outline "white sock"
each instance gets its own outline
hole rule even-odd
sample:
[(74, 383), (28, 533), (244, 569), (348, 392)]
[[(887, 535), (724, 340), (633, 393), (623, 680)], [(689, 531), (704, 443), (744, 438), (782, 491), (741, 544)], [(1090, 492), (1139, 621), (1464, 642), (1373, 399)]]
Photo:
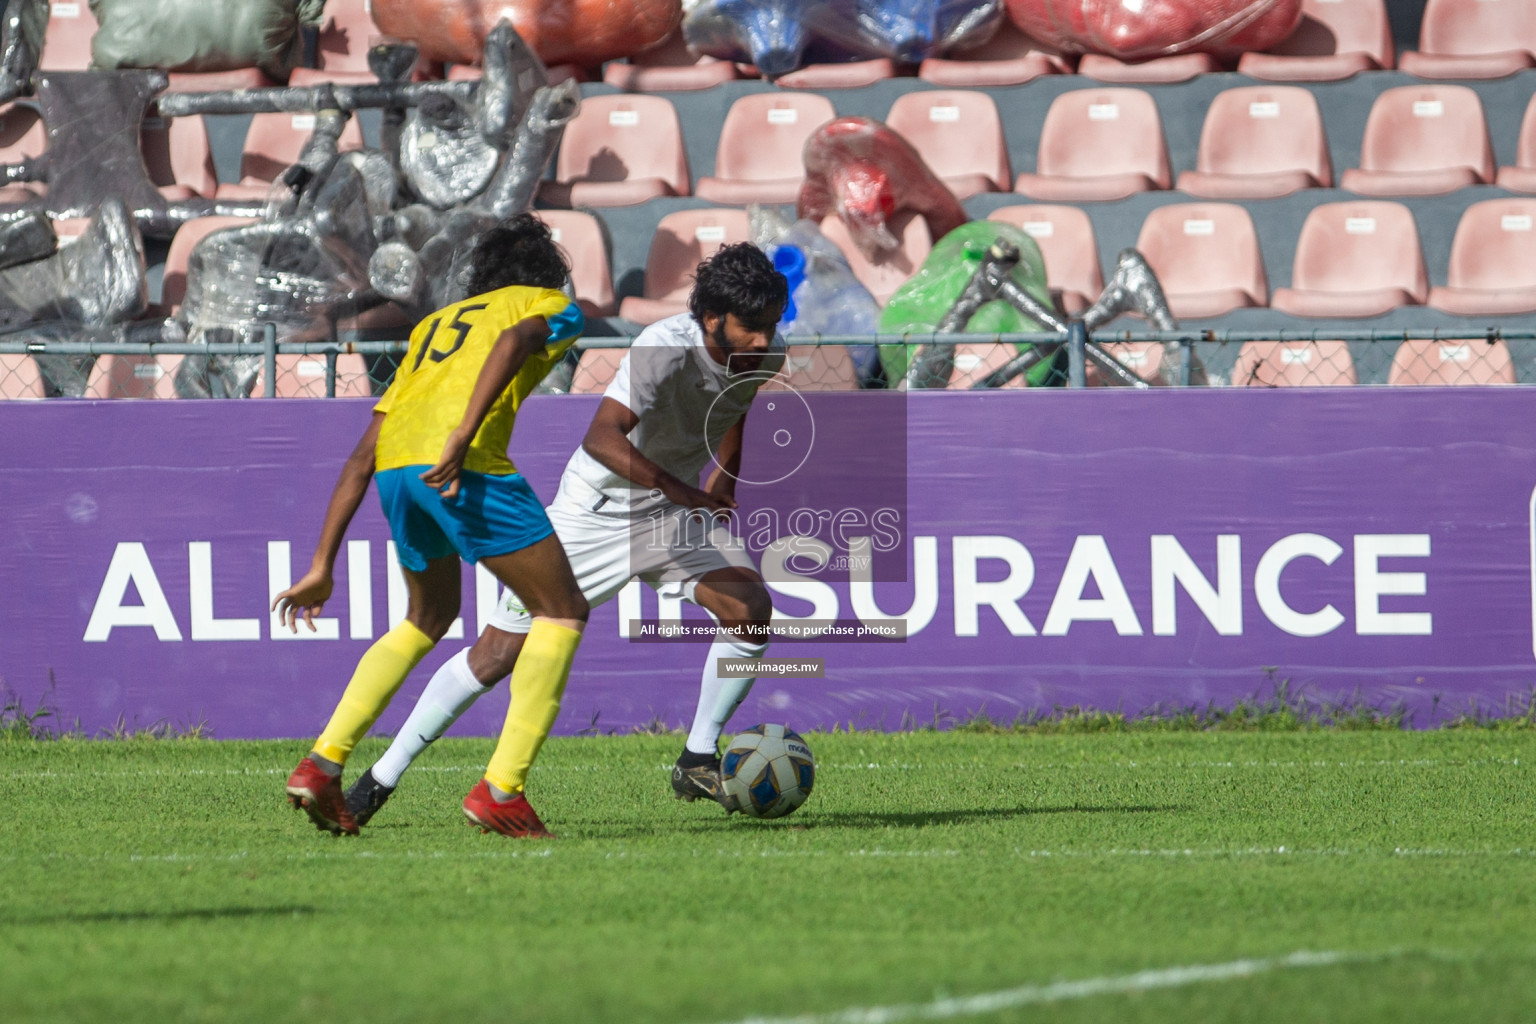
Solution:
[(719, 738), (725, 725), (751, 689), (756, 677), (722, 678), (718, 671), (720, 658), (747, 659), (761, 657), (767, 648), (767, 643), (750, 643), (739, 639), (722, 629), (717, 635), (709, 650), (701, 678), (699, 702), (686, 745), (687, 750), (694, 753), (714, 755), (717, 751)]
[(405, 771), (429, 744), (441, 736), (478, 698), (491, 689), (480, 684), (468, 666), (468, 647), (457, 653), (438, 669), (389, 748), (370, 770), (375, 780), (382, 785), (394, 788)]

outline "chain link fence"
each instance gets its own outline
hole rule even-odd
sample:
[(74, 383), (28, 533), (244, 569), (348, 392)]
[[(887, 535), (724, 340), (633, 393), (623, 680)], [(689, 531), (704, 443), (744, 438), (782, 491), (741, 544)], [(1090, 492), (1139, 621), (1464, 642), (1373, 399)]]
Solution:
[[(1536, 384), (1536, 331), (1336, 331), (1323, 338), (1289, 332), (1100, 332), (1092, 338), (1052, 334), (1005, 335), (857, 336), (791, 339), (780, 386), (810, 391), (882, 388), (963, 390), (1052, 386), (1192, 386), (1291, 387)], [(407, 346), (405, 340), (278, 344), (273, 329), (263, 327), (261, 340), (192, 345), (97, 344), (82, 342), (11, 343), (0, 338), (0, 400), (76, 397), (103, 399), (368, 397), (382, 394)], [(628, 337), (585, 338), (539, 387), (545, 393), (600, 394), (611, 381), (630, 341)]]

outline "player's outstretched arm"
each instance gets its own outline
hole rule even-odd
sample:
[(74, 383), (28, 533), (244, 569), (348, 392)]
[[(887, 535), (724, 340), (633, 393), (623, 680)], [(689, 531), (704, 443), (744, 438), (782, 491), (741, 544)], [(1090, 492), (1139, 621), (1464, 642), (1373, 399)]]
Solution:
[(619, 401), (604, 397), (583, 441), (584, 451), (605, 467), (628, 480), (642, 490), (659, 491), (671, 501), (685, 507), (719, 511), (737, 508), (733, 497), (703, 491), (682, 481), (650, 460), (631, 443), (627, 436), (639, 422), (639, 416)]
[(705, 489), (708, 493), (734, 499), (735, 487), (740, 472), (745, 418), (745, 413), (723, 436), (715, 458), (716, 466), (707, 479)]
[(297, 633), (297, 621), (301, 617), (314, 632), (313, 618), (320, 613), (333, 588), (333, 568), (346, 530), (365, 495), (375, 467), (375, 449), (384, 414), (375, 411), (367, 428), (344, 465), (330, 499), (310, 568), (299, 581), (276, 596), (272, 606), (281, 623)]
[(484, 363), (478, 376), (462, 421), (450, 434), (438, 463), (420, 477), (425, 483), (441, 492), (445, 498), (456, 497), (459, 487), (459, 475), (470, 445), (494, 403), (506, 390), (528, 357), (544, 348), (551, 334), (547, 319), (539, 316), (526, 318), (502, 332)]

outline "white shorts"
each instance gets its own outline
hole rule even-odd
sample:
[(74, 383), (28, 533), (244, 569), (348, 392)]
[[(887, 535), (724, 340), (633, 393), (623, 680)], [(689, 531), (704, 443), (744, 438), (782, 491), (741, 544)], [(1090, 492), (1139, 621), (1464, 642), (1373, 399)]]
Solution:
[[(667, 596), (693, 601), (695, 586), (703, 576), (718, 569), (734, 567), (757, 571), (744, 543), (701, 512), (670, 504), (643, 517), (605, 515), (559, 499), (547, 508), (548, 516), (571, 564), (578, 585), (589, 604), (594, 608), (612, 599), (631, 580), (637, 578)], [(509, 587), (486, 623), (506, 632), (527, 633), (533, 620), (521, 601)]]

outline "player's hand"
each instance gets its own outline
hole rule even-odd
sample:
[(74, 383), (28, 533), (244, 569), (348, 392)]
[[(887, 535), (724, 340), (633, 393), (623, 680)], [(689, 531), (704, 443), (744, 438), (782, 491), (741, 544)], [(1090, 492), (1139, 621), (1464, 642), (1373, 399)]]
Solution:
[(465, 458), (472, 438), (454, 430), (449, 436), (438, 462), (419, 477), (422, 481), (439, 492), (446, 499), (452, 499), (458, 495), (460, 484), (460, 476)]
[(297, 622), (301, 617), (312, 632), (317, 632), (313, 620), (321, 611), (325, 602), (331, 596), (334, 580), (328, 571), (312, 569), (293, 586), (281, 592), (274, 598), (272, 610), (277, 613), (279, 623), (289, 628), (293, 633), (297, 633)]
[(689, 486), (679, 481), (667, 481), (661, 488), (663, 495), (676, 504), (689, 508), (704, 510), (713, 513), (730, 511), (738, 507), (734, 498), (730, 495), (714, 493)]

